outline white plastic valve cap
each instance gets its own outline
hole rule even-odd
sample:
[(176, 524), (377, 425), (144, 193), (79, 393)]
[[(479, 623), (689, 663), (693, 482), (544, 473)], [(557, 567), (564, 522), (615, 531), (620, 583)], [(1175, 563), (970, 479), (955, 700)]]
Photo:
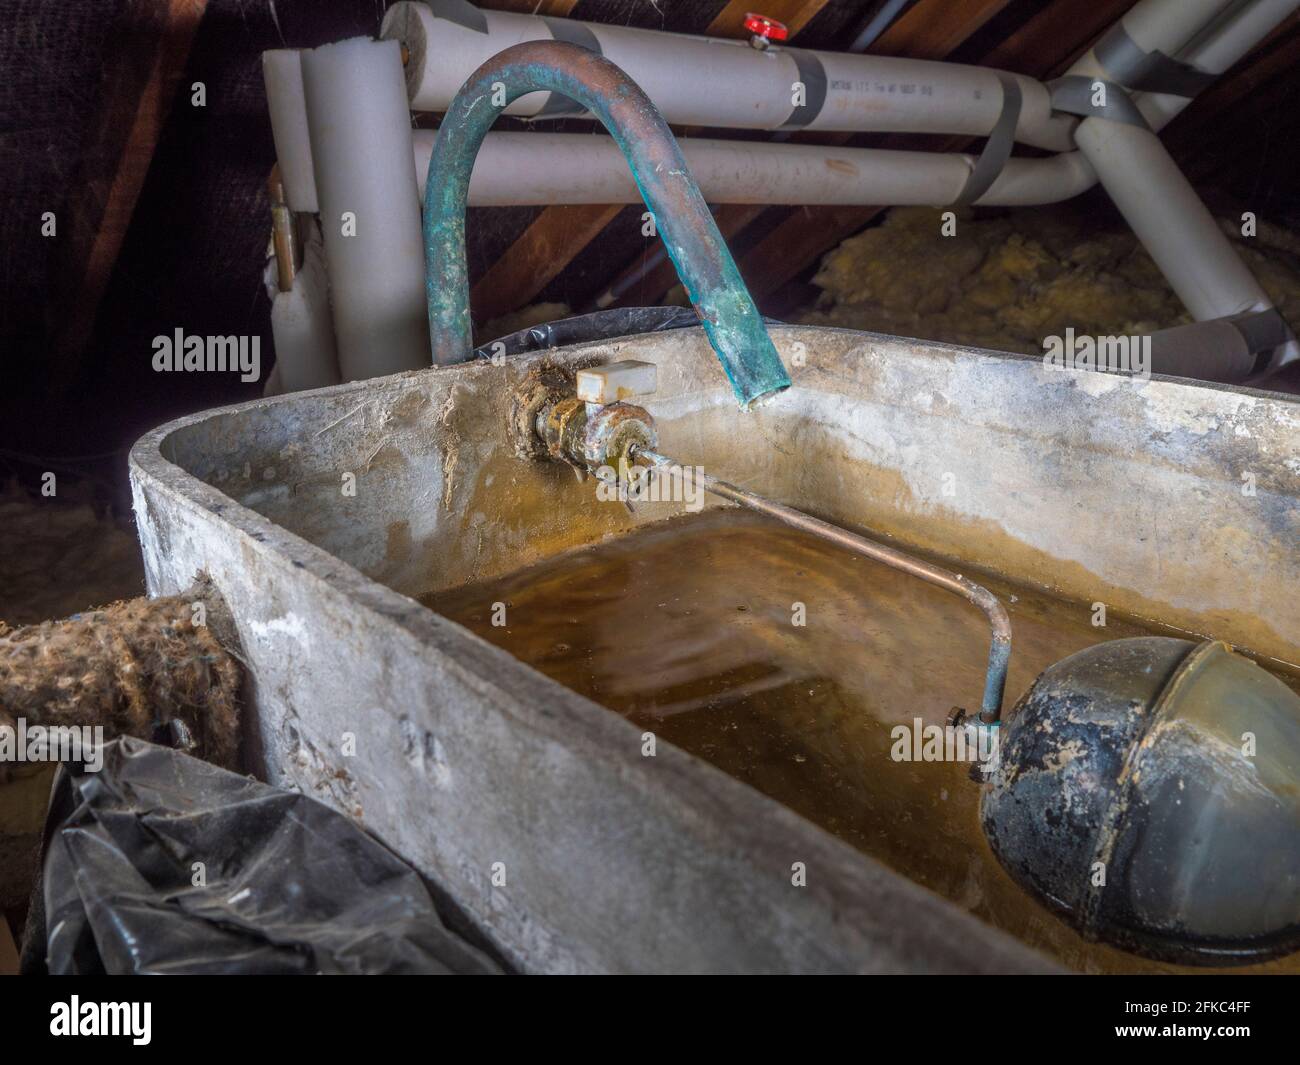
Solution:
[(604, 405), (654, 393), (657, 387), (657, 369), (655, 364), (642, 361), (629, 360), (580, 370), (577, 374), (577, 397), (585, 402)]

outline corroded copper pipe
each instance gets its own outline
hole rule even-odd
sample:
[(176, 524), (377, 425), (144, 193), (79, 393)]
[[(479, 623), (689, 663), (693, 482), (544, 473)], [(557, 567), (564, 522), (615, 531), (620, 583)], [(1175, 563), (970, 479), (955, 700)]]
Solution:
[(627, 160), (677, 272), (742, 407), (787, 388), (791, 383), (750, 295), (667, 124), (644, 92), (619, 67), (584, 47), (554, 40), (526, 42), (506, 49), (482, 65), (465, 83), (443, 118), (430, 160), (424, 203), (426, 282), (433, 361), (440, 365), (469, 359), (473, 352), (464, 228), (469, 183), (477, 153), (489, 128), (511, 101), (530, 92), (546, 89), (577, 101), (604, 124)]
[[(891, 547), (873, 541), (703, 473), (696, 469), (690, 472), (698, 486), (715, 495), (781, 521), (841, 547), (917, 577), (961, 596), (979, 608), (989, 620), (992, 636), (984, 690), (979, 718), (983, 724), (992, 725), (999, 722), (1011, 647), (1011, 625), (1005, 608), (993, 593), (965, 577)], [(657, 469), (678, 468), (684, 471), (690, 469), (661, 454), (639, 448), (635, 455)]]

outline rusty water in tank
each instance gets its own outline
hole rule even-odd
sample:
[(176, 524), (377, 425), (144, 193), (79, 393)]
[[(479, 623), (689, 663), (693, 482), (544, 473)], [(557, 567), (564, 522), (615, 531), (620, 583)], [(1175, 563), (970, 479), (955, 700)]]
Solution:
[[(727, 507), (645, 526), (631, 534), (565, 553), (506, 577), (433, 595), (426, 603), (554, 679), (724, 770), (898, 871), (1074, 968), (1086, 971), (1174, 971), (1178, 969), (1085, 941), (1012, 883), (989, 850), (977, 823), (978, 790), (966, 761), (896, 761), (918, 726), (942, 725), (950, 707), (978, 701), (987, 651), (987, 627), (977, 611), (943, 590), (751, 513)], [(1112, 615), (1099, 627), (1091, 604), (1072, 603), (981, 575), (1010, 611), (1016, 637), (1007, 694), (1009, 706), (1045, 667), (1082, 648), (1105, 640), (1159, 632)], [(1300, 954), (1241, 971), (1300, 971)]]

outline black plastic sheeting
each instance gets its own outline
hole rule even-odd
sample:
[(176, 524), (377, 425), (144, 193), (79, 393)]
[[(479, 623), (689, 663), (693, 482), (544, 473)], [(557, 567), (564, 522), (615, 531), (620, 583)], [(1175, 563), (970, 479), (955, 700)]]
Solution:
[[(42, 878), (44, 921), (30, 922), (23, 970), (56, 974), (266, 973), (282, 974), (499, 972), (485, 954), (445, 927), (420, 876), (350, 820), (307, 796), (274, 788), (164, 747), (124, 736), (104, 746), (104, 767), (95, 774), (67, 764), (57, 772), (48, 816)], [(31, 948), (44, 941), (45, 959)]]
[[(693, 308), (673, 306), (658, 307), (618, 308), (584, 314), (523, 329), (478, 347), (474, 353), (478, 358), (505, 357), (586, 342), (611, 339), (639, 334), (699, 326), (700, 320)], [(766, 316), (763, 321), (769, 325), (783, 324)]]

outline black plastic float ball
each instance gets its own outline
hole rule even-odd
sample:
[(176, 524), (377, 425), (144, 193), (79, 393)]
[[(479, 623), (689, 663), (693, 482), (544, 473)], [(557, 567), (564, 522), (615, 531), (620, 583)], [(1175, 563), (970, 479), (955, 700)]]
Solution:
[(1224, 644), (1154, 637), (1107, 642), (1082, 651), (1048, 668), (1013, 710), (982, 797), (981, 820), (986, 837), (1002, 864), (1019, 884), (1058, 912), (1085, 936), (1160, 960), (1197, 965), (1241, 965), (1300, 950), (1300, 697), (1277, 678)]

